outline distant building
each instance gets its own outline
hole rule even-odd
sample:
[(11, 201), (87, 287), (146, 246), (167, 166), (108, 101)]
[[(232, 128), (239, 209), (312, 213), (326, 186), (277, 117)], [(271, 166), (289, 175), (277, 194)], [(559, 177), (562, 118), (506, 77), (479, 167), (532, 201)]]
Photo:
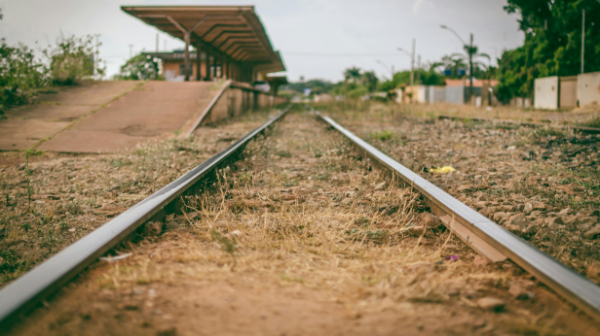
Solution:
[[(161, 75), (168, 81), (184, 81), (185, 74), (184, 69), (184, 50), (175, 50), (168, 52), (144, 52), (141, 54), (160, 59), (161, 68)], [(197, 51), (190, 52), (190, 74), (196, 74), (197, 70), (197, 64), (196, 60), (197, 56)], [(206, 53), (200, 52), (201, 61), (200, 63), (201, 79), (206, 78)], [(189, 79), (193, 81), (199, 80), (194, 75)]]
[(466, 79), (445, 79), (446, 88), (445, 97), (446, 102), (454, 104), (460, 104), (471, 103), (469, 99), (475, 100), (474, 97), (480, 97), (484, 105), (487, 105), (491, 99), (490, 94), (490, 88), (494, 88), (499, 82), (496, 80), (489, 80), (473, 79), (473, 92), (469, 92), (470, 88), (470, 80)]
[(584, 106), (595, 103), (600, 104), (600, 72), (594, 72), (592, 73), (586, 73), (575, 76), (570, 76), (564, 77), (554, 76), (535, 79), (534, 86), (534, 107), (538, 109), (547, 109), (551, 110), (562, 109), (572, 109), (578, 106)]
[[(226, 79), (252, 85), (256, 82), (265, 82), (267, 74), (285, 71), (285, 67), (279, 51), (274, 50), (266, 31), (253, 6), (121, 6), (122, 11), (157, 29), (185, 43), (183, 51), (144, 53), (149, 56), (160, 59), (162, 74), (166, 80), (176, 81)], [(260, 84), (263, 89), (268, 86)]]

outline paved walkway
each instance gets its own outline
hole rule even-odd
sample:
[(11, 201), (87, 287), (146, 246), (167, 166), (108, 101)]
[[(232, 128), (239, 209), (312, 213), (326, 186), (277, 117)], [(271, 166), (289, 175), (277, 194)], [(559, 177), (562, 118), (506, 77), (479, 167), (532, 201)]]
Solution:
[(37, 145), (43, 140), (48, 139), (35, 148), (45, 151), (89, 153), (110, 153), (134, 147), (138, 143), (154, 139), (164, 139), (189, 126), (201, 113), (218, 91), (218, 86), (211, 82), (175, 82), (153, 81), (144, 83), (140, 82), (123, 81), (121, 82), (104, 82), (71, 89), (43, 99), (43, 104), (30, 106), (10, 111), (9, 119), (0, 122), (0, 150), (23, 150)]
[(142, 82), (126, 81), (108, 81), (104, 82), (85, 82), (79, 86), (58, 88), (59, 92), (55, 94), (42, 94), (38, 104), (7, 110), (6, 115), (7, 119), (0, 121), (0, 150), (22, 150), (30, 148), (38, 144), (41, 140), (50, 138), (78, 119), (97, 111), (112, 100), (130, 91)]

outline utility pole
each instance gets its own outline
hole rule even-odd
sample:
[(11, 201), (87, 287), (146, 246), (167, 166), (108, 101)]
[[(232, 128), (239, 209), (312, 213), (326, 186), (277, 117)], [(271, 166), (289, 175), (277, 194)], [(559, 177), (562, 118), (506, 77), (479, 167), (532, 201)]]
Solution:
[(156, 51), (158, 54), (159, 50), (159, 35), (160, 34), (156, 33)]
[(409, 53), (405, 50), (401, 48), (398, 48), (398, 51), (401, 51), (405, 53), (409, 56), (411, 57), (411, 73), (410, 77), (411, 93), (412, 91), (411, 98), (411, 102), (413, 101), (414, 91), (414, 67), (415, 57), (416, 41), (413, 37), (412, 50), (412, 51), (413, 52)]
[(469, 96), (469, 101), (470, 103), (473, 92), (473, 42), (473, 35), (471, 32), (470, 37), (470, 43), (468, 52), (469, 54), (469, 61), (470, 71), (469, 75), (470, 79), (470, 86), (469, 93), (468, 98)]
[(422, 56), (418, 55), (417, 68), (417, 78), (416, 82), (418, 86), (419, 85), (421, 84), (420, 74), (421, 70), (421, 57)]
[(582, 41), (581, 50), (581, 72), (583, 75), (584, 71), (584, 65), (585, 45), (585, 9), (583, 9), (582, 12), (582, 30), (581, 37)]
[(413, 40), (412, 46), (411, 61), (411, 76), (410, 80), (411, 88), (411, 102), (413, 102), (413, 98), (415, 94), (414, 89), (414, 67), (416, 43), (416, 39), (414, 37)]
[(133, 47), (134, 45), (132, 44), (127, 45), (129, 46), (130, 50), (130, 60), (132, 57), (133, 51)]

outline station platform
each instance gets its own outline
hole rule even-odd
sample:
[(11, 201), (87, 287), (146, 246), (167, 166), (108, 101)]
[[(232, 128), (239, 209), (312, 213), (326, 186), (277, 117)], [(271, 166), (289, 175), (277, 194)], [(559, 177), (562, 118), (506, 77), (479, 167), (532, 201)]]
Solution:
[(112, 153), (134, 147), (139, 143), (154, 139), (165, 139), (173, 136), (194, 121), (219, 91), (219, 86), (213, 82), (175, 82), (153, 81), (148, 82), (124, 81), (109, 81), (87, 84), (79, 87), (65, 88), (55, 94), (44, 95), (38, 104), (11, 110), (7, 114), (8, 119), (0, 121), (0, 150), (23, 150), (34, 147), (39, 150), (46, 151), (78, 153)]

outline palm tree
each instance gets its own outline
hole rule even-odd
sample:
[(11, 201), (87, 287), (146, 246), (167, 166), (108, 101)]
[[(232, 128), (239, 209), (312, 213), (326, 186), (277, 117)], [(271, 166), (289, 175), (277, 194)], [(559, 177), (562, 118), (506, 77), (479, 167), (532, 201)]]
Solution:
[(440, 67), (451, 70), (451, 77), (457, 74), (459, 69), (466, 69), (468, 66), (465, 60), (465, 55), (458, 53), (453, 53), (455, 54), (447, 55), (443, 56), (440, 62), (436, 62), (432, 64), (430, 69), (436, 69)]
[(361, 69), (357, 67), (353, 67), (346, 69), (343, 74), (346, 81), (349, 81), (356, 82), (360, 79), (361, 75)]
[(378, 79), (374, 71), (367, 71), (362, 74), (361, 79), (364, 85), (368, 88), (369, 92), (373, 92), (376, 90), (377, 86)]

